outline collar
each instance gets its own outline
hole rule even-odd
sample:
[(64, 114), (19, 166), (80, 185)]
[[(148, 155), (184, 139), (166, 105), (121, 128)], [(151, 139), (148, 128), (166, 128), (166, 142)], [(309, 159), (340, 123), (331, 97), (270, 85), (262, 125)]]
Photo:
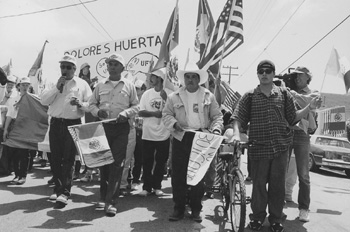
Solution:
[[(280, 88), (274, 84), (273, 83), (272, 88), (270, 93), (271, 95), (278, 94), (280, 92)], [(253, 91), (257, 93), (262, 93), (261, 88), (260, 90), (260, 85), (259, 84), (255, 90)]]

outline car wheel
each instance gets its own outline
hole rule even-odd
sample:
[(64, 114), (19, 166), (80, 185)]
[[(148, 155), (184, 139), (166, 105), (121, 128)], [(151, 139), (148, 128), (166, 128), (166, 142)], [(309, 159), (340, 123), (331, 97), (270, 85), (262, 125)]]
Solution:
[(309, 157), (309, 170), (315, 172), (319, 170), (319, 166), (317, 166), (314, 159), (312, 154), (310, 152)]
[(348, 178), (350, 178), (350, 169), (345, 169), (345, 172)]

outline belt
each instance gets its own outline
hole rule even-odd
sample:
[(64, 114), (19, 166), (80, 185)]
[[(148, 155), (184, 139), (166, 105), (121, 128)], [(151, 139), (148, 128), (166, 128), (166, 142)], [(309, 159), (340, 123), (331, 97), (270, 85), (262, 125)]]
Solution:
[(79, 121), (80, 123), (81, 119), (80, 118), (74, 119), (68, 119), (60, 118), (52, 117), (51, 120), (53, 121), (57, 121), (62, 123), (67, 122), (78, 122)]

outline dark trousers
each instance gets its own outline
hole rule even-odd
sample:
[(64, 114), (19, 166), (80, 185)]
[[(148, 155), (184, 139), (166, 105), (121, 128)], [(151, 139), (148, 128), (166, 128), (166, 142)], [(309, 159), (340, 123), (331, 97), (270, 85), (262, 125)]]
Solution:
[(72, 177), (73, 167), (75, 159), (76, 149), (74, 142), (68, 130), (68, 126), (74, 125), (81, 124), (81, 119), (70, 120), (54, 118), (51, 118), (49, 136), (50, 147), (51, 153), (51, 159), (50, 164), (53, 175), (55, 182), (54, 192), (59, 196), (59, 195), (63, 194), (70, 197), (70, 193), (72, 184)]
[(25, 178), (27, 175), (28, 166), (29, 162), (29, 151), (28, 149), (16, 148), (8, 147), (8, 152), (13, 158), (13, 166), (15, 174), (15, 176), (19, 177), (20, 178)]
[(136, 143), (134, 153), (134, 165), (132, 169), (132, 173), (133, 183), (140, 183), (141, 172), (142, 166), (143, 153), (142, 136), (142, 130), (136, 129)]
[(256, 160), (250, 160), (251, 164), (251, 175), (253, 181), (253, 185), (251, 207), (253, 212), (250, 216), (250, 220), (258, 220), (264, 222), (266, 215), (266, 207), (268, 206), (269, 215), (268, 219), (269, 219), (270, 224), (277, 222), (278, 223), (282, 223), (282, 216), (284, 203), (285, 189), (285, 178), (286, 168), (288, 157), (288, 150), (287, 150), (280, 153), (278, 157), (272, 159)]
[[(169, 138), (163, 141), (157, 141), (143, 140), (143, 178), (144, 182), (143, 189), (151, 193), (152, 189), (161, 189), (161, 182), (163, 178), (164, 170), (167, 160), (169, 156), (169, 150), (170, 140)], [(154, 166), (154, 169), (152, 173), (153, 167)], [(155, 167), (154, 165), (155, 161)]]
[(119, 195), (119, 191), (126, 154), (127, 147), (128, 141), (128, 136), (130, 129), (129, 123), (123, 123), (117, 124), (105, 123), (103, 124), (105, 132), (114, 160), (115, 161), (111, 164), (100, 167), (100, 200), (105, 202), (108, 205), (116, 205)]
[[(186, 203), (186, 199), (188, 188), (187, 181), (186, 183), (187, 175), (187, 169), (191, 151), (192, 143), (195, 133), (191, 132), (186, 132), (181, 142), (174, 138), (173, 141), (172, 166), (172, 177), (171, 181), (173, 192), (174, 210), (181, 212), (184, 212)], [(191, 186), (188, 193), (188, 197), (190, 202), (190, 206), (193, 211), (199, 212), (202, 208), (202, 199), (204, 195), (204, 184), (202, 179), (196, 186)]]

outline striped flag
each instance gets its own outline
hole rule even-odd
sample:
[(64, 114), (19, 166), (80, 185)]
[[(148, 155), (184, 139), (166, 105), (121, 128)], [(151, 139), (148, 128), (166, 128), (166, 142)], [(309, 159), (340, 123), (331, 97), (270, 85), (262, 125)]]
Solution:
[(223, 10), (218, 19), (216, 23), (215, 28), (212, 32), (204, 52), (198, 64), (200, 69), (207, 69), (211, 66), (215, 64), (229, 55), (233, 51), (243, 43), (243, 25), (242, 4), (242, 0), (228, 0), (225, 5)]
[(46, 43), (48, 43), (48, 41), (46, 40), (33, 65), (30, 70), (28, 74), (28, 76), (31, 80), (31, 85), (32, 85), (35, 92), (35, 93), (39, 94), (39, 85), (42, 84), (42, 67), (43, 55)]
[(179, 43), (179, 17), (178, 0), (172, 13), (162, 40), (162, 44), (160, 50), (157, 62), (153, 68), (155, 70), (165, 67), (170, 60), (171, 56), (171, 53)]
[(78, 124), (80, 125), (69, 126), (68, 129), (74, 141), (77, 148), (78, 154), (83, 158), (85, 165), (91, 168), (98, 167), (113, 163), (114, 161), (105, 133), (103, 126), (101, 122), (90, 122), (92, 123)]
[(222, 81), (221, 83), (222, 85), (225, 89), (227, 93), (225, 100), (223, 104), (227, 109), (228, 110), (232, 113), (233, 113), (235, 107), (238, 101), (241, 97), (241, 95), (237, 92), (233, 91), (231, 87), (226, 82)]

